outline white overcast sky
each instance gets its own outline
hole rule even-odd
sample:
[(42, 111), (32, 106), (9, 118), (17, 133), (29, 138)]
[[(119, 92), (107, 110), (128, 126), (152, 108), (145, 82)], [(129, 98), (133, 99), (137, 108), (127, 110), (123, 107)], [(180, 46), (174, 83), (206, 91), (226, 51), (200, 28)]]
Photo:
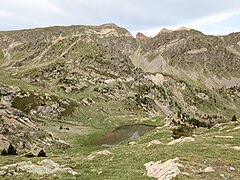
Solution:
[(207, 34), (221, 35), (233, 32), (240, 31), (240, 0), (0, 0), (0, 30), (7, 30), (20, 29), (58, 25), (97, 25), (111, 22), (126, 28), (134, 35), (139, 31), (144, 33), (149, 36), (153, 36), (159, 32), (163, 28), (175, 29), (184, 26), (197, 29)]

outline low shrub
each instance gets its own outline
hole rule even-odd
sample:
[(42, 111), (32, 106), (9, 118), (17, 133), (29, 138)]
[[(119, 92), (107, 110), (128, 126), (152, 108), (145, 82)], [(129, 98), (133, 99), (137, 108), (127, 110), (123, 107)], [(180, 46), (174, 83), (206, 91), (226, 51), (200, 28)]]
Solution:
[(6, 148), (5, 150), (4, 148), (1, 152), (2, 157), (3, 156), (6, 156), (7, 154)]
[(187, 137), (192, 136), (193, 132), (193, 129), (190, 127), (186, 125), (183, 124), (178, 127), (179, 128), (173, 129), (173, 133), (172, 137), (175, 139), (179, 138), (183, 136)]
[(192, 117), (192, 119), (191, 117), (188, 121), (188, 123), (194, 126), (195, 127), (204, 127), (204, 128), (209, 126), (204, 122), (199, 120)]
[(28, 158), (34, 157), (34, 154), (30, 152), (26, 154), (25, 153), (25, 157), (29, 157)]

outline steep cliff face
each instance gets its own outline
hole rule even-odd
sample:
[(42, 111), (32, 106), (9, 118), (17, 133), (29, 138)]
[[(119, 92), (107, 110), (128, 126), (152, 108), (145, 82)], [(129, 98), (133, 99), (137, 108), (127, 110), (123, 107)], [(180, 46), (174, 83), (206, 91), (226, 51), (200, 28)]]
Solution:
[[(238, 33), (229, 34), (228, 36), (209, 36), (195, 30), (186, 28), (181, 28), (174, 31), (165, 29), (161, 30), (155, 37), (143, 41), (139, 41), (139, 48), (130, 56), (135, 66), (139, 67), (145, 72), (161, 74), (165, 77), (170, 77), (175, 79), (173, 80), (165, 80), (162, 87), (167, 86), (173, 94), (172, 96), (176, 98), (185, 109), (196, 114), (207, 115), (209, 112), (224, 115), (233, 110), (234, 113), (237, 113), (239, 98), (240, 75), (239, 72), (240, 65), (239, 42), (240, 38)], [(198, 93), (203, 93), (209, 97), (209, 99), (202, 98)], [(232, 92), (236, 92), (232, 96), (235, 100), (230, 100)], [(232, 107), (232, 101), (234, 102)]]
[(239, 72), (238, 70), (240, 65), (239, 48), (239, 42), (240, 38), (237, 33), (226, 36), (209, 36), (205, 35), (198, 31), (190, 29), (182, 28), (175, 31), (164, 30), (166, 29), (161, 30), (159, 34), (153, 38), (149, 38), (148, 41), (141, 44), (139, 49), (133, 56), (133, 60), (136, 65), (142, 67), (145, 71), (154, 72), (165, 72), (174, 71), (178, 74), (178, 70), (185, 71), (189, 74), (196, 72), (200, 77), (214, 80), (218, 78), (226, 78), (230, 79), (235, 77), (239, 79)]

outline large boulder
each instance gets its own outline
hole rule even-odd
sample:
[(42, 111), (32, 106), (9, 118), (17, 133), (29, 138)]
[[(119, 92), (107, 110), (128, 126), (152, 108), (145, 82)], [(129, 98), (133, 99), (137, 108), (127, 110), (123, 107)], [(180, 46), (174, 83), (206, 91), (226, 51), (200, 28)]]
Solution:
[(180, 159), (176, 158), (174, 159), (170, 159), (163, 163), (161, 163), (161, 161), (154, 162), (152, 161), (145, 164), (144, 165), (147, 171), (147, 176), (157, 178), (159, 180), (170, 180), (180, 174), (181, 174), (181, 172), (178, 167), (183, 167), (183, 165), (175, 162), (179, 160)]

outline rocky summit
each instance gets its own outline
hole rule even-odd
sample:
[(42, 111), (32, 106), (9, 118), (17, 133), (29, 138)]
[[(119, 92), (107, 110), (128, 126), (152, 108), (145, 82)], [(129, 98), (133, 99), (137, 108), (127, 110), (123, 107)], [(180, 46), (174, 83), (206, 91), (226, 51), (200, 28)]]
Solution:
[(114, 24), (105, 24), (98, 26), (74, 26), (64, 27), (58, 26), (25, 30), (9, 31), (0, 32), (0, 146), (1, 150), (0, 163), (0, 179), (148, 179), (152, 178), (165, 179), (238, 179), (240, 175), (240, 132), (240, 33), (236, 32), (225, 36), (216, 36), (206, 35), (199, 31), (183, 27), (176, 30), (163, 29), (154, 37), (148, 37), (141, 33), (137, 34), (136, 38), (127, 30)]

